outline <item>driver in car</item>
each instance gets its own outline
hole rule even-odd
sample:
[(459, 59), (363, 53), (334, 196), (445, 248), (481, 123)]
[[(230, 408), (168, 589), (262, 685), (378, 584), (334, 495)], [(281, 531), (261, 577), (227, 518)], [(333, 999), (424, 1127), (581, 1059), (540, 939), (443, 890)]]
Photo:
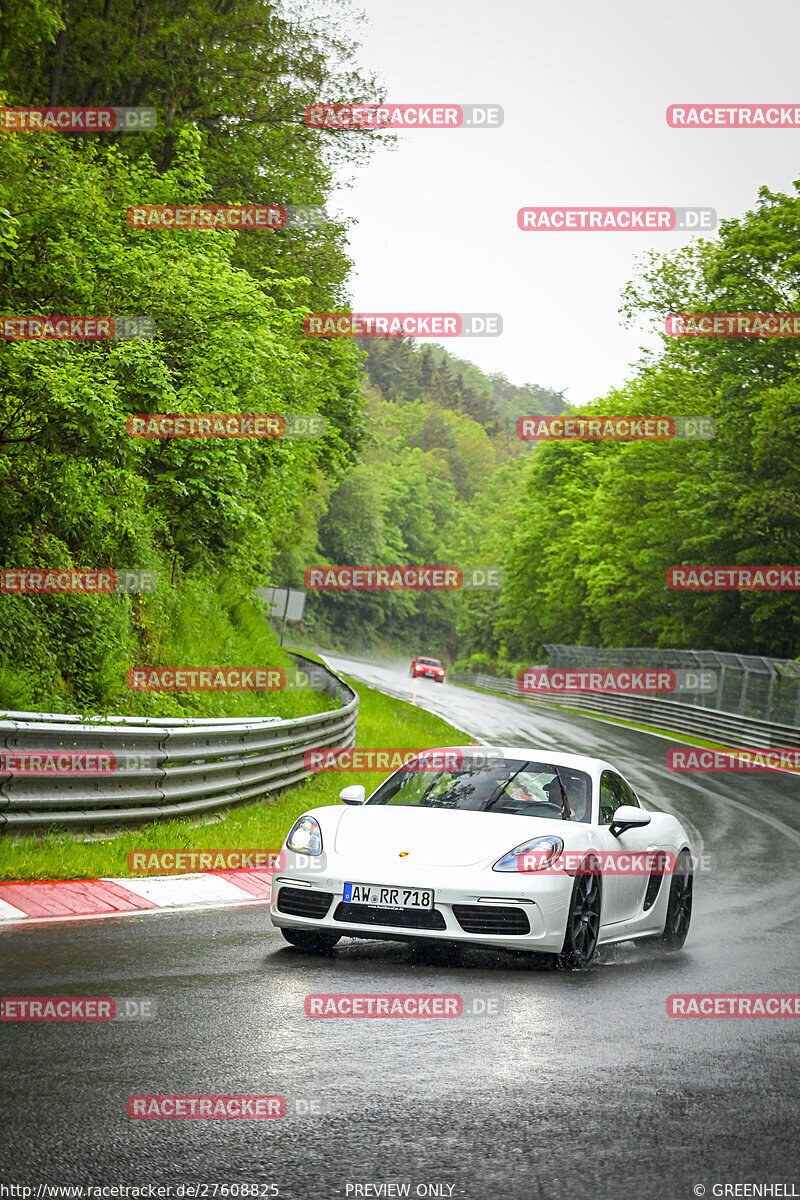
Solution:
[[(506, 793), (514, 800), (535, 805), (549, 805), (559, 809), (563, 813), (565, 805), (557, 778), (545, 785), (541, 785), (521, 774), (509, 781), (505, 788)], [(575, 814), (569, 804), (569, 798), (566, 798), (566, 807), (568, 815), (567, 819), (575, 819)], [(534, 811), (531, 815), (536, 815)]]

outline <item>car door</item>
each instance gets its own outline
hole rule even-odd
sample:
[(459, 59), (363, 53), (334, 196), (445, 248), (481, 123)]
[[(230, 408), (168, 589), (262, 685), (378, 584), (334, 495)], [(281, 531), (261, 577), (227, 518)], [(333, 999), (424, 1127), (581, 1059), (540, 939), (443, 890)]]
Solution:
[[(631, 786), (616, 772), (606, 769), (601, 773), (600, 788), (600, 808), (599, 819), (602, 830), (607, 835), (603, 840), (606, 847), (614, 852), (613, 859), (617, 860), (619, 853), (644, 854), (652, 843), (652, 832), (648, 826), (626, 830), (617, 836), (610, 833), (610, 827), (616, 809), (624, 805), (643, 807)], [(649, 875), (615, 872), (611, 870), (612, 863), (607, 863), (604, 873), (604, 887), (613, 894), (613, 903), (606, 903), (606, 922), (611, 923), (628, 920), (640, 913)]]

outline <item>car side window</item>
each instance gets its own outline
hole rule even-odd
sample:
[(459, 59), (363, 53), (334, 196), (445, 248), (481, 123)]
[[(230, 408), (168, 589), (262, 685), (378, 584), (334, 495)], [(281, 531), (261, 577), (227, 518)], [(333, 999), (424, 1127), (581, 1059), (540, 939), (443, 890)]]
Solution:
[(398, 772), (387, 788), (383, 804), (419, 804), (431, 782), (424, 772), (412, 773), (410, 776), (404, 773)]
[(627, 782), (620, 777), (617, 777), (620, 790), (624, 798), (622, 801), (623, 804), (635, 807), (642, 807), (636, 794)]
[(466, 786), (466, 781), (463, 777), (456, 780), (450, 772), (440, 772), (432, 781), (430, 772), (424, 770), (408, 773), (398, 774), (397, 785), (384, 802), (389, 805), (418, 805), (422, 807), (452, 808), (456, 806), (457, 792)]
[(632, 803), (639, 807), (638, 803), (632, 791), (620, 776), (609, 770), (602, 771), (600, 783), (600, 824), (607, 825), (611, 823), (614, 813), (620, 806)]

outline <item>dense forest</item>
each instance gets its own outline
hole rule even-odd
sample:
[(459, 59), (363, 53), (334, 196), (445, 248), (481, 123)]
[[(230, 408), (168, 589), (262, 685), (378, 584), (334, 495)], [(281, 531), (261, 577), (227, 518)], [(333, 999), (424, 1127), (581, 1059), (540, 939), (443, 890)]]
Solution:
[[(325, 206), (336, 180), (356, 171), (377, 146), (369, 130), (338, 136), (304, 126), (301, 113), (312, 101), (382, 99), (380, 84), (358, 65), (356, 23), (346, 3), (298, 3), (290, 16), (263, 0), (114, 0), (74, 0), (63, 12), (60, 0), (10, 0), (0, 36), (0, 104), (154, 106), (159, 118), (155, 130), (84, 135), (0, 130), (0, 309), (4, 314), (143, 315), (154, 321), (154, 338), (104, 342), (0, 341), (0, 551), (6, 567), (134, 567), (158, 572), (154, 595), (2, 596), (0, 607), (0, 704), (14, 708), (129, 709), (132, 704), (182, 707), (185, 697), (130, 697), (124, 679), (133, 664), (202, 666), (251, 658), (283, 662), (254, 593), (256, 586), (300, 584), (311, 564), (455, 563), (503, 567), (503, 589), (469, 594), (361, 593), (310, 596), (301, 637), (348, 648), (424, 653), (509, 667), (539, 659), (543, 641), (715, 648), (794, 657), (800, 648), (800, 619), (792, 592), (679, 593), (666, 590), (666, 567), (684, 563), (794, 564), (800, 561), (800, 357), (792, 339), (663, 339), (661, 351), (644, 356), (626, 383), (581, 412), (712, 416), (719, 435), (710, 441), (524, 443), (514, 434), (517, 415), (564, 411), (564, 394), (486, 374), (438, 346), (401, 339), (329, 340), (303, 336), (305, 314), (349, 307), (347, 222), (331, 219), (262, 232), (131, 229), (124, 214), (134, 204), (252, 203)], [(722, 223), (717, 238), (644, 259), (623, 300), (623, 317), (662, 330), (668, 311), (793, 311), (800, 308), (800, 198), (762, 190), (751, 212)], [(265, 440), (147, 440), (126, 435), (127, 415), (158, 412), (303, 413), (327, 417), (326, 437)], [(190, 703), (213, 712), (220, 699), (195, 696)]]
[[(372, 339), (359, 342), (364, 352), (365, 438), (360, 461), (331, 493), (321, 520), (315, 563), (392, 565), (408, 563), (501, 566), (503, 548), (486, 540), (482, 526), (498, 487), (504, 504), (521, 477), (521, 461), (531, 450), (516, 434), (516, 417), (531, 412), (555, 414), (566, 408), (562, 395), (533, 384), (518, 388), (501, 375), (488, 376), (436, 345), (416, 345), (407, 339)], [(437, 592), (388, 591), (311, 594), (307, 602), (306, 631), (325, 644), (360, 649), (435, 654), (453, 661), (465, 645), (460, 623), (467, 614), (467, 595)], [(495, 612), (500, 591), (473, 592), (471, 602)]]
[[(394, 365), (410, 353), (397, 347), (372, 351), (367, 366), (374, 442), (332, 497), (336, 528), (322, 522), (320, 548), (332, 563), (347, 549), (355, 562), (364, 543), (348, 541), (352, 530), (368, 534), (371, 548), (389, 562), (399, 549), (394, 530), (407, 528), (408, 561), (427, 561), (434, 541), (419, 536), (405, 499), (415, 470), (421, 474), (414, 496), (431, 495), (420, 511), (438, 527), (439, 562), (497, 564), (505, 571), (502, 591), (465, 594), (459, 600), (398, 597), (392, 603), (362, 596), (327, 596), (316, 600), (331, 627), (359, 638), (408, 630), (407, 645), (513, 673), (527, 662), (541, 661), (542, 643), (707, 648), (794, 658), (800, 650), (800, 616), (794, 591), (686, 592), (667, 590), (666, 568), (680, 564), (794, 565), (800, 562), (800, 355), (794, 339), (674, 339), (664, 332), (668, 312), (797, 311), (800, 307), (800, 186), (792, 196), (761, 189), (754, 208), (737, 220), (722, 221), (717, 240), (698, 240), (675, 252), (646, 255), (622, 300), (622, 319), (649, 323), (661, 336), (662, 350), (644, 354), (626, 384), (572, 414), (710, 416), (717, 424), (716, 438), (666, 441), (556, 441), (513, 448), (512, 413), (557, 411), (561, 397), (538, 389), (513, 389), (503, 380), (478, 381), (451, 361), (452, 387), (431, 400), (431, 367), (445, 361), (443, 350), (419, 350), (410, 379)], [(353, 522), (347, 524), (341, 500), (352, 487)], [(469, 462), (457, 442), (455, 429), (475, 447)], [(420, 419), (434, 425), (436, 435), (425, 437)]]
[[(155, 106), (159, 123), (153, 131), (69, 135), (59, 132), (0, 131), (0, 311), (7, 314), (146, 315), (155, 321), (155, 338), (124, 341), (4, 341), (0, 343), (0, 534), (3, 564), (10, 567), (138, 567), (157, 571), (159, 585), (154, 595), (3, 596), (0, 606), (0, 703), (14, 708), (115, 707), (188, 703), (214, 712), (214, 697), (130, 697), (125, 672), (134, 663), (201, 665), (230, 662), (247, 667), (277, 652), (253, 587), (268, 582), (274, 558), (315, 532), (322, 484), (354, 462), (364, 436), (358, 350), (347, 342), (305, 338), (301, 326), (305, 312), (342, 306), (349, 266), (343, 225), (328, 221), (267, 231), (133, 230), (125, 219), (130, 205), (183, 203), (325, 205), (334, 171), (356, 164), (369, 152), (369, 133), (337, 141), (302, 124), (303, 107), (318, 99), (377, 88), (353, 63), (354, 42), (328, 5), (306, 5), (294, 20), (259, 0), (75, 1), (63, 10), (60, 0), (13, 1), (5, 7), (0, 48), (0, 104)], [(329, 431), (325, 439), (223, 440), (135, 440), (126, 434), (126, 415), (147, 412), (324, 413)]]

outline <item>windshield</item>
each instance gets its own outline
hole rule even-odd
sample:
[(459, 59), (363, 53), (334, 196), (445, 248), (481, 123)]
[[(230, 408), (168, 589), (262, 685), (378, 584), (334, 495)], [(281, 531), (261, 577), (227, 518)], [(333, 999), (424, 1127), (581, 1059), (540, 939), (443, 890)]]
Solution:
[(585, 772), (544, 762), (493, 757), (488, 764), (483, 756), (472, 763), (466, 756), (461, 764), (451, 770), (438, 771), (405, 769), (395, 773), (368, 799), (367, 804), (396, 805), (492, 812), (502, 814), (525, 815), (589, 823), (591, 816), (591, 779)]
[(435, 660), (428, 658), (421, 657), (417, 659), (417, 662), (427, 665), (429, 665), (438, 667), (442, 664), (437, 660)]

